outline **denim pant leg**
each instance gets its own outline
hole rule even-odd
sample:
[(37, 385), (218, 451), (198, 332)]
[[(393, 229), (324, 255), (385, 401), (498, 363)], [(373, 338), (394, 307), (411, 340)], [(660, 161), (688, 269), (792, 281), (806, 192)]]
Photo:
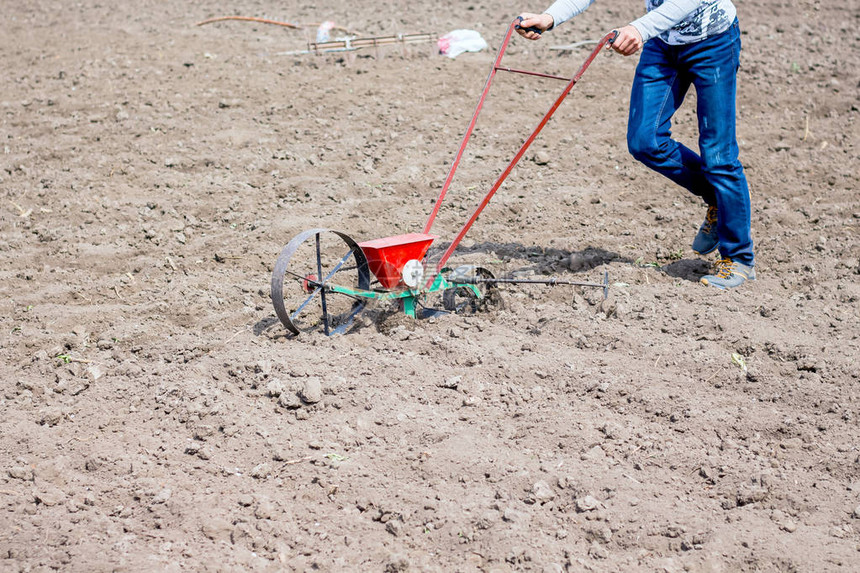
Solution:
[(738, 159), (739, 151), (736, 139), (736, 89), (741, 45), (739, 28), (736, 21), (729, 30), (715, 37), (683, 48), (682, 59), (696, 89), (702, 171), (714, 190), (718, 209), (718, 223), (719, 251), (723, 257), (747, 265), (754, 265), (753, 242), (751, 236), (751, 205), (749, 189), (742, 165)]
[[(739, 63), (740, 43), (739, 27), (736, 21), (726, 32), (697, 43), (680, 46), (668, 45), (655, 38), (645, 44), (632, 86), (628, 133), (628, 147), (635, 158), (718, 208), (718, 230), (720, 255), (747, 265), (754, 265), (753, 245), (750, 230), (751, 209), (748, 185), (739, 160), (735, 131), (735, 117), (736, 75)], [(697, 90), (700, 156), (685, 146), (671, 139), (671, 117), (681, 104), (691, 83)]]
[(709, 205), (717, 205), (713, 187), (704, 176), (702, 162), (698, 154), (671, 138), (671, 118), (682, 103), (691, 84), (691, 79), (677, 64), (677, 47), (668, 45), (656, 38), (645, 43), (632, 85), (627, 138), (629, 152), (638, 160), (703, 199)]

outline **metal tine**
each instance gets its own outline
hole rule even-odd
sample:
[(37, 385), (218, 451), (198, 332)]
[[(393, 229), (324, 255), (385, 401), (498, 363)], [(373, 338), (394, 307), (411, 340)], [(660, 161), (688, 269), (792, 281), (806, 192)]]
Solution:
[[(330, 334), (329, 329), (329, 322), (327, 310), (327, 305), (325, 289), (321, 287), (317, 287), (320, 292), (322, 310), (324, 322), (324, 331), (327, 336)], [(316, 233), (315, 239), (317, 266), (317, 276), (322, 277), (321, 249), (320, 242), (320, 233)]]

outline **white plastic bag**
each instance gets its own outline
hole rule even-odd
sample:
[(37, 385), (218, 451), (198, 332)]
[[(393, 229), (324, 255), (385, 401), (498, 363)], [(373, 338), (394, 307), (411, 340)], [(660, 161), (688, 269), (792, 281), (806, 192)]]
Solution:
[(459, 29), (450, 32), (439, 38), (437, 42), (440, 54), (446, 55), (450, 58), (454, 58), (464, 52), (477, 52), (487, 48), (487, 43), (476, 30)]
[(317, 30), (316, 37), (316, 43), (323, 43), (327, 42), (331, 40), (330, 32), (335, 26), (334, 22), (330, 21), (323, 21), (319, 26)]

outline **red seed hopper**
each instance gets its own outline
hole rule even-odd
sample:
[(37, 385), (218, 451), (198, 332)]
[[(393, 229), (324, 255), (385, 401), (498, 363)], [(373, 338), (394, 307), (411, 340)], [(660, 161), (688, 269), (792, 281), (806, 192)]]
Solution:
[(402, 284), (403, 267), (410, 260), (422, 261), (431, 244), (439, 236), (421, 233), (410, 233), (366, 241), (358, 244), (367, 259), (370, 270), (376, 277), (382, 287), (388, 289), (392, 289)]

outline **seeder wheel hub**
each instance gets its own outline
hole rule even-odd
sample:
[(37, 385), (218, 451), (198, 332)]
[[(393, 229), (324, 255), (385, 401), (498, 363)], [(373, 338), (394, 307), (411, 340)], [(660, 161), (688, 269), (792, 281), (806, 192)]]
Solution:
[(412, 259), (405, 263), (402, 273), (402, 279), (405, 285), (413, 289), (418, 287), (421, 283), (424, 277), (424, 265), (420, 260)]

